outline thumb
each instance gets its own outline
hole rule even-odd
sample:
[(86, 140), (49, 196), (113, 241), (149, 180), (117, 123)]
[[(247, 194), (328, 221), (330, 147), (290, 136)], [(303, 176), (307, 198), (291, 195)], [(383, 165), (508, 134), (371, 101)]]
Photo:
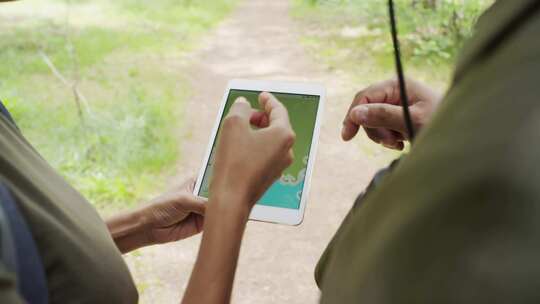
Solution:
[(174, 202), (182, 209), (186, 211), (202, 215), (206, 214), (205, 213), (206, 205), (204, 200), (201, 198), (191, 194), (187, 193), (180, 193)]
[(350, 112), (350, 120), (361, 126), (369, 128), (384, 128), (394, 130), (400, 132), (405, 132), (405, 126), (403, 114), (403, 110), (401, 106), (381, 103), (374, 103), (370, 104), (365, 104), (357, 106)]

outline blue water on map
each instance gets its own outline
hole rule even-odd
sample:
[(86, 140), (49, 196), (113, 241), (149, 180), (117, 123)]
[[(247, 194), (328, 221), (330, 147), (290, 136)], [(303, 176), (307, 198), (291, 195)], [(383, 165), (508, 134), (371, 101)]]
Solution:
[(261, 205), (294, 209), (298, 209), (300, 206), (300, 202), (305, 179), (305, 169), (302, 169), (296, 178), (290, 175), (284, 175), (271, 186), (257, 203)]

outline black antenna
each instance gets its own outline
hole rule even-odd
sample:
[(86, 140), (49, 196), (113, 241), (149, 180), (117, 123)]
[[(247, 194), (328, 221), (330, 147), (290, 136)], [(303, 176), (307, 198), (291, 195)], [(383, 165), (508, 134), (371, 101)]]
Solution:
[(394, 9), (394, 5), (393, 0), (388, 1), (389, 6), (389, 10), (391, 30), (392, 37), (394, 50), (395, 60), (398, 77), (400, 92), (401, 103), (403, 110), (405, 122), (410, 142), (412, 143), (415, 135), (413, 126), (409, 110), (408, 99), (405, 82), (403, 69), (401, 61), (401, 56), (399, 43), (397, 35), (397, 30), (395, 14)]

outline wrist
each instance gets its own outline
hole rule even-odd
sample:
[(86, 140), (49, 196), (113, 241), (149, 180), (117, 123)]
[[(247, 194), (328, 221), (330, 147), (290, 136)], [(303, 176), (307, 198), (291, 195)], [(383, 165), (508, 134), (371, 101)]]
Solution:
[(141, 210), (136, 210), (138, 211), (128, 212), (115, 216), (107, 221), (107, 226), (112, 237), (117, 246), (122, 253), (128, 252), (144, 246), (151, 245), (151, 241), (148, 236), (148, 226), (146, 223), (144, 212)]
[(249, 196), (242, 191), (232, 191), (224, 190), (222, 191), (218, 190), (216, 191), (211, 191), (212, 194), (210, 196), (208, 206), (210, 213), (213, 210), (218, 213), (223, 217), (226, 217), (232, 220), (235, 220), (247, 222), (250, 213), (253, 205), (250, 201)]

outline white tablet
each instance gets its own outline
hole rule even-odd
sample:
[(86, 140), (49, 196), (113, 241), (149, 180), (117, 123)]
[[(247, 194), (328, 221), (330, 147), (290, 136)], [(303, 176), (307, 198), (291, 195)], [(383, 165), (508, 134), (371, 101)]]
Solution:
[(217, 136), (222, 120), (227, 114), (234, 101), (241, 96), (245, 97), (251, 104), (253, 108), (259, 108), (258, 99), (259, 92), (265, 91), (273, 93), (287, 108), (292, 127), (296, 134), (296, 140), (293, 149), (295, 157), (293, 164), (285, 170), (281, 178), (272, 185), (257, 203), (250, 214), (250, 219), (254, 220), (293, 225), (299, 225), (303, 219), (306, 202), (319, 134), (321, 119), (321, 114), (325, 98), (325, 90), (323, 86), (316, 84), (284, 82), (242, 80), (232, 80), (228, 84), (205, 157), (203, 165), (198, 177), (194, 192), (198, 196), (208, 198), (209, 194), (209, 186), (211, 181), (214, 151)]

